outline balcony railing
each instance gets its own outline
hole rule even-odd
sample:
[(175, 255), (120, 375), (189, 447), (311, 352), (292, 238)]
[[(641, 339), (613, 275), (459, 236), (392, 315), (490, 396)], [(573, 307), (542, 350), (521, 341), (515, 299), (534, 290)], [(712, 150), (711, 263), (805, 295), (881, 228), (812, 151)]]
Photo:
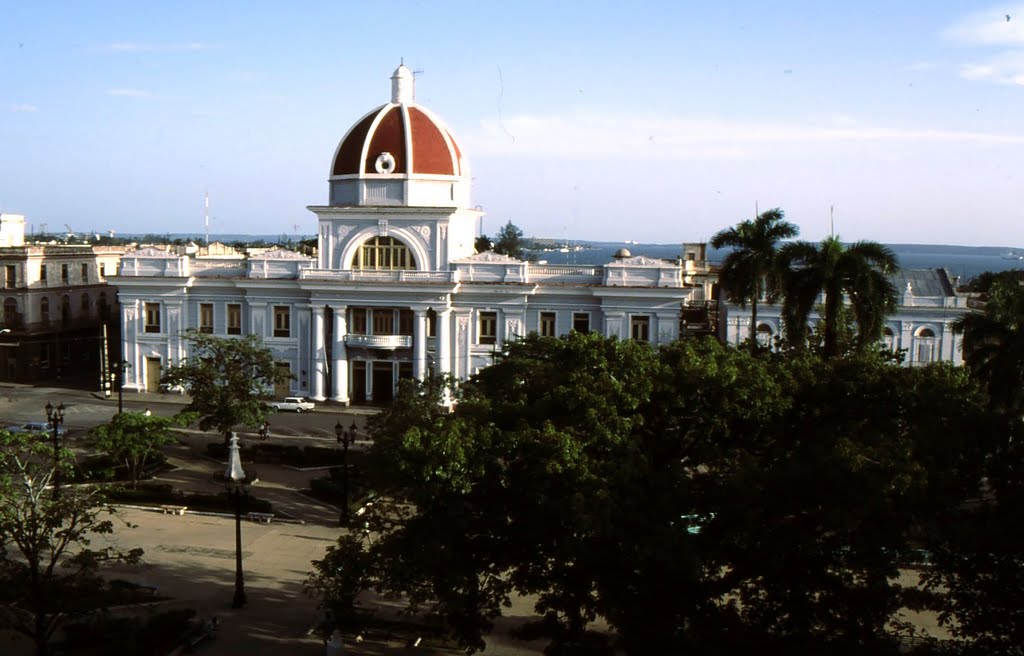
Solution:
[(371, 335), (349, 334), (345, 336), (345, 344), (350, 347), (357, 347), (379, 349), (392, 350), (400, 348), (408, 348), (412, 346), (412, 337), (405, 335)]
[(397, 282), (448, 283), (457, 281), (456, 272), (446, 271), (370, 271), (315, 269), (306, 269), (301, 272), (301, 280), (326, 280), (346, 282)]

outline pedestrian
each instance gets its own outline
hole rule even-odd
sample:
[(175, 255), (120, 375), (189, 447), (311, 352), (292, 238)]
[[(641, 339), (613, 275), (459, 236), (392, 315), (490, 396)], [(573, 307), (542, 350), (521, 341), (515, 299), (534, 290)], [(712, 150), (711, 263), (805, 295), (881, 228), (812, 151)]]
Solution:
[(144, 414), (146, 417), (150, 417), (152, 413), (151, 412), (149, 408), (146, 408), (144, 412)]

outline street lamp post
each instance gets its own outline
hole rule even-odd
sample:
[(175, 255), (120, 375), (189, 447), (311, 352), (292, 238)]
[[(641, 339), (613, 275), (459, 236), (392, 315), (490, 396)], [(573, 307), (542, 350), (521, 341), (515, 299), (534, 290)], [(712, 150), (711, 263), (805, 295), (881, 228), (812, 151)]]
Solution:
[(60, 441), (59, 430), (64, 420), (65, 408), (62, 402), (55, 408), (49, 401), (45, 407), (48, 426), (52, 432), (54, 465), (53, 480), (54, 496), (58, 496), (60, 492), (60, 462), (59, 457)]
[(342, 484), (343, 501), (339, 523), (340, 526), (345, 527), (349, 525), (349, 482), (348, 451), (350, 444), (355, 442), (357, 430), (354, 418), (350, 428), (347, 432), (338, 419), (335, 428), (335, 432), (338, 443), (343, 447)]
[(245, 607), (247, 600), (244, 585), (242, 562), (241, 531), (241, 514), (252, 484), (256, 479), (255, 473), (250, 479), (243, 470), (239, 453), (238, 436), (232, 433), (230, 441), (228, 465), (225, 474), (225, 485), (228, 496), (234, 501), (235, 520), (236, 566), (235, 587), (232, 608), (238, 609)]
[(118, 395), (118, 414), (123, 413), (123, 397), (124, 375), (124, 370), (131, 367), (131, 363), (122, 359), (116, 364)]

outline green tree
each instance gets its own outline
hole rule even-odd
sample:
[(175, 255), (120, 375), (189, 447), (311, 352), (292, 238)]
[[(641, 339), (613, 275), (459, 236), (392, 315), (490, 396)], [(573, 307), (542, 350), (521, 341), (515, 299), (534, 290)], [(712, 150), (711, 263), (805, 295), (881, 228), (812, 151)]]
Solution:
[(490, 239), (485, 235), (480, 235), (475, 239), (474, 248), (476, 253), (481, 253), (493, 250), (494, 246)]
[(1024, 287), (1014, 280), (1004, 278), (995, 280), (988, 291), (984, 311), (966, 314), (953, 323), (954, 330), (963, 334), (963, 354), (966, 365), (986, 387), (994, 409), (1020, 416), (1024, 411)]
[(31, 436), (0, 431), (0, 629), (9, 629), (29, 637), (34, 643), (37, 656), (49, 655), (51, 640), (64, 621), (71, 617), (96, 609), (99, 602), (95, 594), (103, 585), (97, 574), (101, 564), (109, 561), (138, 562), (142, 554), (141, 548), (123, 552), (112, 546), (92, 548), (92, 540), (114, 533), (113, 508), (105, 504), (98, 491), (80, 486), (62, 486), (58, 495), (52, 485), (57, 469), (70, 469), (70, 454), (64, 450), (55, 455), (51, 447)]
[(780, 251), (781, 266), (784, 271), (782, 312), (786, 339), (792, 347), (801, 348), (807, 343), (809, 315), (822, 291), (825, 295), (822, 319), (824, 326), (823, 354), (827, 357), (837, 357), (841, 352), (840, 335), (844, 298), (848, 298), (858, 328), (854, 348), (860, 352), (874, 347), (880, 338), (885, 316), (896, 308), (897, 292), (889, 276), (899, 269), (897, 257), (889, 248), (875, 242), (863, 241), (846, 246), (836, 237), (828, 237), (818, 245), (807, 242), (795, 242), (785, 245)]
[(964, 360), (972, 376), (987, 393), (987, 399), (975, 400), (977, 406), (984, 409), (985, 419), (977, 421), (972, 432), (981, 463), (973, 467), (948, 467), (962, 482), (961, 501), (932, 525), (928, 537), (933, 566), (925, 572), (924, 581), (937, 595), (940, 621), (974, 654), (1018, 654), (1024, 639), (1024, 548), (1012, 529), (1024, 520), (1024, 440), (1021, 418), (1024, 413), (1024, 394), (1021, 390), (1024, 361), (1024, 290), (1013, 276), (997, 276), (989, 287), (984, 311), (965, 315), (955, 323), (955, 329), (963, 332)]
[(493, 249), (495, 253), (503, 254), (521, 260), (525, 259), (522, 240), (523, 232), (509, 220), (501, 229), (494, 244)]
[(229, 440), (232, 429), (239, 424), (254, 428), (262, 424), (272, 410), (261, 400), (276, 384), (288, 380), (291, 375), (278, 369), (271, 351), (265, 347), (258, 336), (249, 335), (239, 338), (220, 338), (193, 330), (186, 332), (186, 337), (190, 343), (190, 355), (179, 365), (170, 367), (162, 377), (161, 382), (184, 387), (190, 396), (190, 402), (179, 415), (183, 417), (198, 416), (200, 430), (217, 429)]
[(770, 303), (777, 299), (779, 290), (778, 244), (782, 240), (794, 237), (799, 233), (798, 227), (784, 220), (784, 213), (779, 207), (761, 213), (755, 219), (743, 221), (733, 227), (720, 231), (713, 236), (710, 243), (715, 249), (727, 247), (732, 249), (723, 262), (719, 277), (720, 283), (727, 299), (744, 307), (749, 300), (751, 309), (750, 346), (753, 353), (757, 348), (757, 305), (762, 296)]
[[(907, 598), (897, 576), (925, 529), (931, 530), (966, 498), (986, 452), (972, 431), (990, 425), (979, 388), (961, 368), (892, 368), (873, 356), (825, 359), (811, 353), (761, 358), (710, 339), (682, 340), (660, 349), (592, 334), (573, 334), (557, 340), (532, 335), (507, 347), (496, 363), (459, 387), (454, 412), (441, 407), (446, 381), (405, 382), (394, 407), (373, 419), (372, 479), (381, 496), (364, 516), (372, 540), (343, 542), (315, 567), (312, 588), (341, 615), (358, 587), (402, 595), (413, 610), (437, 611), (462, 645), (476, 649), (513, 594), (534, 596), (539, 619), (524, 635), (549, 639), (548, 653), (598, 653), (612, 647), (628, 653), (725, 653), (893, 652), (896, 645), (885, 631)], [(615, 630), (610, 646), (590, 629), (599, 616)]]
[(150, 462), (160, 456), (162, 447), (174, 440), (170, 429), (178, 423), (174, 419), (156, 416), (148, 416), (142, 412), (124, 412), (114, 415), (108, 424), (97, 426), (90, 431), (90, 445), (108, 455), (125, 466), (131, 483), (134, 488)]

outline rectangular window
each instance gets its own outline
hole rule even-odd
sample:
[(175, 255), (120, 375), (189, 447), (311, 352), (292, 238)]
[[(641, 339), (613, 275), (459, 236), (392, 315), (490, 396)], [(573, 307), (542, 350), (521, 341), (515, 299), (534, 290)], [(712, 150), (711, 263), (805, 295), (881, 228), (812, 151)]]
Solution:
[(81, 263), (81, 277), (83, 283), (88, 283), (89, 276), (88, 275), (89, 267), (87, 263)]
[(497, 336), (497, 313), (492, 311), (486, 311), (484, 312), (479, 312), (479, 344), (495, 344)]
[(373, 335), (390, 335), (394, 334), (394, 312), (390, 309), (377, 309), (372, 311), (373, 331)]
[(5, 286), (8, 288), (12, 288), (16, 287), (16, 265), (5, 265)]
[(354, 308), (352, 311), (350, 333), (363, 335), (367, 334), (367, 328), (366, 309), (362, 308)]
[(590, 332), (590, 317), (589, 313), (581, 312), (573, 313), (573, 331), (583, 333)]
[(411, 310), (403, 309), (399, 313), (399, 334), (411, 336), (414, 330), (414, 314)]
[(144, 332), (149, 333), (157, 333), (161, 332), (161, 315), (159, 303), (144, 303)]
[(290, 337), (290, 307), (286, 306), (274, 306), (274, 337)]
[(643, 342), (649, 342), (649, 328), (650, 318), (647, 316), (632, 316), (630, 324), (631, 330), (631, 338), (636, 341)]
[(427, 314), (427, 337), (436, 337), (437, 329), (437, 313), (432, 309), (428, 309)]
[(44, 369), (48, 369), (50, 365), (50, 343), (43, 343), (40, 347), (40, 359), (39, 366)]
[(66, 284), (70, 283), (70, 268), (68, 264), (62, 264), (61, 275), (62, 282)]
[(539, 332), (542, 337), (556, 337), (556, 312), (541, 312), (540, 315), (539, 328)]
[(40, 264), (40, 281), (43, 286), (47, 286), (47, 266), (44, 264)]
[(105, 269), (105, 263), (100, 263), (99, 266), (99, 276), (101, 279), (105, 277), (106, 274)]
[(234, 335), (240, 335), (242, 331), (241, 330), (242, 319), (241, 314), (241, 304), (227, 304), (227, 334)]
[(199, 322), (199, 331), (203, 333), (213, 333), (214, 329), (213, 310), (213, 303), (200, 303)]

